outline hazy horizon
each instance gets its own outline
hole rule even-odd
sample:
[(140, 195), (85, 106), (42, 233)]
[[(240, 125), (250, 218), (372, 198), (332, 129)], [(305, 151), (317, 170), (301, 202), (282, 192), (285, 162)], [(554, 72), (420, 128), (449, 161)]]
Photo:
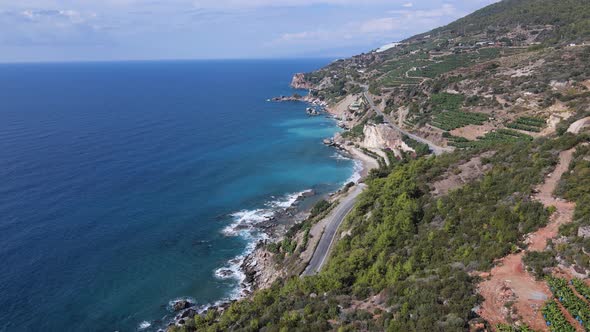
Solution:
[(371, 0), (361, 3), (348, 0), (257, 0), (253, 1), (233, 0), (149, 0), (116, 0), (79, 2), (71, 0), (27, 0), (16, 3), (0, 0), (0, 63), (27, 62), (68, 62), (186, 60), (292, 59), (301, 58), (339, 58), (370, 51), (387, 43), (397, 41), (445, 24), (496, 1), (492, 0), (461, 1), (455, 0), (399, 1)]

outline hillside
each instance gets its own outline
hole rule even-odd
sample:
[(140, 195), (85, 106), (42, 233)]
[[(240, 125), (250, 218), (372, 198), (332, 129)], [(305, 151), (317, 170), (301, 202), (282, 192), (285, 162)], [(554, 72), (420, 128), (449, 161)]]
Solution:
[(590, 37), (590, 8), (587, 0), (578, 0), (551, 1), (543, 0), (509, 0), (499, 2), (477, 11), (444, 27), (438, 28), (425, 34), (438, 35), (447, 34), (451, 36), (485, 34), (489, 37), (494, 36), (500, 36), (504, 33), (519, 27), (524, 30), (529, 30), (533, 31), (537, 28), (541, 28), (539, 41), (551, 44), (560, 43), (581, 42)]
[[(449, 25), (405, 40), (398, 46), (381, 53), (373, 52), (338, 61), (316, 72), (305, 74), (305, 84), (312, 87), (310, 94), (331, 105), (336, 105), (349, 95), (360, 95), (364, 87), (369, 86), (369, 92), (390, 120), (411, 131), (418, 133), (439, 145), (464, 147), (482, 143), (480, 137), (486, 139), (486, 134), (512, 128), (532, 137), (554, 130), (554, 124), (578, 111), (577, 106), (567, 107), (575, 99), (586, 100), (588, 87), (590, 47), (584, 46), (589, 32), (590, 7), (586, 1), (556, 1), (510, 0), (491, 5)], [(350, 128), (367, 116), (357, 112), (348, 124)]]
[[(273, 285), (222, 309), (212, 309), (171, 330), (236, 331), (532, 331), (572, 331), (590, 329), (590, 255), (590, 224), (588, 202), (589, 149), (590, 83), (590, 35), (590, 4), (581, 0), (506, 0), (485, 8), (448, 25), (408, 39), (383, 52), (371, 52), (335, 62), (316, 72), (296, 75), (293, 86), (311, 90), (308, 100), (325, 106), (347, 130), (333, 141), (346, 147), (354, 147), (380, 164), (365, 180), (367, 187), (339, 230), (329, 259), (319, 274), (302, 278), (296, 272), (275, 281)], [(270, 245), (270, 254), (279, 267), (289, 265), (308, 250), (310, 228), (320, 220), (316, 213), (292, 229), (280, 243)], [(334, 206), (325, 202), (317, 210), (325, 213)], [(445, 153), (435, 156), (427, 154), (434, 147)]]

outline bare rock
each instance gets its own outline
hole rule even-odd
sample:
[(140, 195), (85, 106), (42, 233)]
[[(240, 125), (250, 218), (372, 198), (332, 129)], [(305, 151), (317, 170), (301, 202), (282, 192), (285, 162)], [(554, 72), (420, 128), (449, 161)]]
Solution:
[(578, 236), (584, 238), (590, 238), (590, 226), (583, 226), (578, 228)]
[(190, 301), (186, 300), (182, 299), (184, 300), (179, 300), (174, 303), (173, 306), (174, 311), (180, 311), (192, 307), (193, 305)]
[(306, 81), (305, 77), (303, 73), (298, 73), (293, 76), (291, 83), (291, 86), (296, 89), (309, 89), (312, 87), (310, 83)]

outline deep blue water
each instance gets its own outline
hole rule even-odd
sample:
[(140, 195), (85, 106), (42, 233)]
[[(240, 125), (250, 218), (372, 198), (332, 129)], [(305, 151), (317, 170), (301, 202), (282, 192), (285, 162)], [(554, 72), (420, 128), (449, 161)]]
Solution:
[(307, 118), (303, 103), (270, 103), (265, 100), (277, 95), (293, 93), (288, 86), (292, 73), (312, 70), (327, 64), (326, 60), (273, 61), (165, 62), (41, 64), (0, 65), (0, 331), (136, 331), (143, 320), (152, 323), (152, 328), (169, 313), (166, 306), (171, 299), (189, 296), (202, 305), (232, 296), (238, 283), (236, 279), (218, 279), (214, 272), (246, 249), (248, 238), (229, 236), (222, 231), (243, 215), (257, 217), (255, 211), (285, 201), (288, 195), (312, 188), (322, 193), (335, 190), (353, 174), (353, 161), (336, 159), (335, 152), (321, 143), (322, 138), (331, 136), (337, 129), (332, 121), (323, 117)]

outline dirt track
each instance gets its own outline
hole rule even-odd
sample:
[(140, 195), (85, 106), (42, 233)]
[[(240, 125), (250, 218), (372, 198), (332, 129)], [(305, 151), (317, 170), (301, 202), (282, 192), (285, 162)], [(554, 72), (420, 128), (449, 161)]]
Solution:
[(525, 269), (522, 259), (526, 251), (542, 251), (546, 246), (547, 240), (557, 237), (559, 226), (572, 220), (575, 204), (554, 198), (552, 193), (556, 188), (563, 173), (567, 171), (575, 149), (560, 152), (559, 162), (554, 171), (538, 189), (539, 193), (534, 197), (547, 207), (556, 206), (556, 211), (551, 217), (548, 225), (529, 235), (526, 240), (528, 246), (525, 252), (509, 255), (499, 261), (489, 274), (483, 272), (481, 276), (490, 278), (479, 284), (478, 291), (485, 299), (478, 313), (492, 325), (500, 323), (506, 323), (506, 315), (510, 312), (504, 305), (511, 300), (517, 316), (521, 316), (523, 321), (535, 330), (548, 331), (540, 311), (546, 299), (551, 297), (550, 291), (545, 282), (536, 281)]

